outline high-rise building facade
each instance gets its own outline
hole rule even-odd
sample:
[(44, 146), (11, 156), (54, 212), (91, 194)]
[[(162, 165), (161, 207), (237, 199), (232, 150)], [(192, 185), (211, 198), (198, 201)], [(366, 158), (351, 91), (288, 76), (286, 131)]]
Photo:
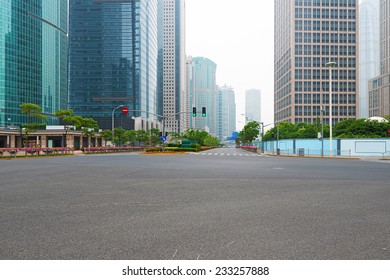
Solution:
[[(67, 90), (68, 84), (68, 46), (67, 37), (68, 23), (67, 19), (68, 7), (67, 0), (50, 1), (34, 0), (27, 1), (17, 0), (0, 0), (0, 127), (25, 124), (28, 118), (21, 113), (19, 105), (23, 103), (31, 103), (41, 106), (44, 113), (53, 114), (58, 110), (67, 108), (68, 96)], [(48, 117), (48, 124), (55, 124), (57, 119)]]
[(94, 118), (102, 129), (111, 129), (111, 121), (114, 108), (123, 105), (128, 107), (130, 111), (128, 115), (122, 115), (119, 110), (114, 112), (115, 126), (121, 126), (127, 129), (134, 129), (134, 117), (142, 119), (144, 129), (155, 127), (157, 119), (157, 46), (157, 0), (116, 1), (106, 0), (70, 0), (70, 72), (70, 86), (69, 90), (70, 100), (70, 107), (77, 115)]
[[(217, 137), (216, 110), (216, 72), (217, 66), (214, 62), (207, 58), (203, 57), (194, 57), (193, 59), (195, 74), (194, 72), (195, 80), (195, 105), (197, 112), (196, 118), (193, 118), (193, 124), (194, 128), (199, 129), (203, 129), (210, 133), (212, 136)], [(202, 117), (201, 111), (204, 106), (206, 109), (206, 117)]]
[[(186, 83), (188, 98), (187, 102), (188, 104), (189, 111), (193, 112), (192, 111), (192, 109), (195, 105), (195, 63), (190, 55), (187, 57), (186, 68)], [(191, 114), (190, 116), (187, 125), (189, 128), (193, 128), (194, 123), (195, 119)]]
[(189, 99), (186, 84), (186, 65), (185, 42), (185, 0), (159, 0), (159, 6), (159, 70), (161, 74), (159, 74), (159, 100), (162, 101), (162, 114), (165, 118), (165, 127), (166, 131), (180, 133), (188, 129), (190, 117), (188, 103)]
[(360, 4), (359, 11), (359, 118), (369, 118), (369, 102), (368, 81), (371, 79), (380, 75), (380, 45), (379, 40), (380, 36), (379, 29), (380, 31), (379, 8), (380, 0), (365, 0)]
[(260, 123), (261, 121), (261, 91), (257, 89), (246, 90), (245, 101), (245, 113), (246, 123), (250, 121), (256, 121)]
[(222, 141), (226, 140), (228, 136), (229, 138), (236, 130), (236, 112), (235, 93), (233, 87), (224, 86), (222, 87), (218, 87), (216, 95), (217, 103), (217, 137)]
[(274, 118), (276, 123), (285, 122), (298, 123), (302, 122), (313, 123), (321, 116), (321, 107), (324, 106), (324, 123), (329, 123), (329, 83), (330, 79), (329, 70), (325, 65), (329, 62), (335, 62), (337, 66), (332, 69), (332, 113), (333, 123), (350, 118), (356, 118), (358, 110), (358, 0), (275, 0), (275, 48), (274, 61), (275, 65), (274, 104)]
[(389, 53), (390, 45), (390, 0), (380, 0), (380, 76), (376, 77), (369, 81), (369, 117), (378, 116), (383, 116), (390, 115), (390, 51)]

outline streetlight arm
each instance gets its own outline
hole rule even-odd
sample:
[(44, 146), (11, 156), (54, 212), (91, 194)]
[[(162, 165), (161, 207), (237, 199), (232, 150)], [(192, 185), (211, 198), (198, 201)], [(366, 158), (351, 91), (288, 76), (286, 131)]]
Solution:
[(114, 114), (115, 110), (119, 108), (124, 107), (124, 105), (120, 105), (116, 107), (112, 110), (112, 141), (114, 141)]

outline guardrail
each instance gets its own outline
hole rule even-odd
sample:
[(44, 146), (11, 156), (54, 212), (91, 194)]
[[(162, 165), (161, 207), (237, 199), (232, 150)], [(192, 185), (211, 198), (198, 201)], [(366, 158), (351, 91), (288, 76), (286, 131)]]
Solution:
[(82, 149), (83, 153), (86, 154), (105, 153), (116, 153), (131, 152), (135, 152), (144, 151), (147, 149), (154, 148), (154, 146), (125, 146), (123, 147), (86, 147)]
[(32, 156), (39, 156), (46, 155), (44, 156), (53, 155), (61, 155), (74, 154), (74, 149), (70, 148), (62, 147), (58, 148), (0, 148), (0, 155), (2, 158), (5, 157), (10, 157), (25, 156), (23, 157)]

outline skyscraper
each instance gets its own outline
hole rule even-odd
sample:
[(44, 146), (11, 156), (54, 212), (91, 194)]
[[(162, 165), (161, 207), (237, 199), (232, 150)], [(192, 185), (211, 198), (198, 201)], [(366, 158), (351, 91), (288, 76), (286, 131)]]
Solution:
[[(193, 122), (194, 128), (199, 129), (203, 129), (210, 133), (212, 136), (217, 137), (216, 124), (216, 70), (217, 66), (214, 62), (207, 58), (203, 57), (194, 57), (193, 59), (195, 74), (194, 72), (195, 80), (195, 106), (193, 106), (197, 108), (197, 117), (193, 118)], [(201, 113), (202, 107), (206, 107), (207, 116), (202, 118)]]
[(389, 51), (390, 45), (390, 36), (389, 32), (390, 26), (390, 0), (381, 0), (380, 3), (380, 76), (376, 77), (369, 81), (369, 117), (378, 116), (383, 116), (390, 115), (390, 55)]
[(76, 114), (86, 117), (91, 117), (98, 121), (100, 128), (111, 129), (111, 121), (113, 109), (121, 105), (127, 106), (131, 112), (126, 116), (121, 115), (119, 109), (115, 113), (115, 126), (121, 126), (127, 129), (134, 128), (134, 121), (131, 116), (141, 117), (145, 129), (155, 126), (157, 119), (157, 0), (118, 1), (100, 0), (70, 0), (70, 106)]
[(335, 62), (337, 66), (332, 69), (332, 113), (333, 123), (350, 118), (356, 118), (358, 106), (358, 54), (357, 50), (358, 30), (358, 0), (275, 0), (275, 49), (274, 60), (275, 66), (274, 103), (275, 123), (285, 122), (298, 123), (302, 122), (313, 123), (321, 116), (321, 108), (323, 104), (325, 111), (324, 123), (329, 123), (329, 83), (330, 79), (329, 68), (325, 66), (328, 62)]
[(189, 100), (186, 84), (186, 65), (185, 42), (185, 0), (159, 0), (159, 71), (163, 74), (159, 74), (159, 100), (162, 101), (162, 110), (160, 109), (165, 118), (165, 123), (166, 131), (180, 133), (188, 129), (190, 114), (189, 116), (188, 98)]
[(380, 44), (379, 40), (380, 36), (379, 32), (380, 28), (379, 11), (379, 0), (365, 0), (360, 4), (359, 13), (359, 118), (369, 118), (369, 102), (368, 81), (376, 76), (380, 75)]
[(221, 141), (226, 140), (226, 138), (231, 136), (236, 130), (236, 112), (235, 93), (233, 88), (226, 86), (218, 87), (217, 92), (217, 136)]
[[(186, 69), (186, 78), (187, 82), (186, 82), (188, 98), (187, 102), (189, 110), (190, 112), (195, 105), (195, 63), (190, 55), (188, 58), (187, 56)], [(195, 118), (191, 116), (188, 120), (187, 126), (190, 128), (193, 128)]]
[(250, 121), (254, 121), (261, 122), (261, 91), (256, 89), (246, 90), (245, 107), (245, 111), (246, 123)]
[[(16, 0), (0, 0), (0, 126), (19, 125), (26, 123), (27, 117), (20, 112), (19, 104), (24, 103), (32, 103), (40, 106), (45, 113), (53, 114), (58, 110), (67, 108), (68, 95), (67, 90), (68, 79), (67, 68), (68, 59), (67, 16), (68, 7), (67, 0), (52, 1), (32, 0), (28, 1)], [(49, 118), (48, 122), (54, 124), (58, 120)]]

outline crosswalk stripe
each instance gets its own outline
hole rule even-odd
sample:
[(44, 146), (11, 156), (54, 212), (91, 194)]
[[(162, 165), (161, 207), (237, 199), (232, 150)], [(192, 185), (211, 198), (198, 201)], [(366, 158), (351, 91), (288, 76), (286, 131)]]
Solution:
[(208, 153), (202, 152), (204, 153), (194, 153), (195, 155), (208, 156), (239, 156), (243, 157), (241, 156), (252, 157), (260, 157), (263, 155), (257, 154), (232, 154), (228, 153), (230, 154), (220, 153)]

